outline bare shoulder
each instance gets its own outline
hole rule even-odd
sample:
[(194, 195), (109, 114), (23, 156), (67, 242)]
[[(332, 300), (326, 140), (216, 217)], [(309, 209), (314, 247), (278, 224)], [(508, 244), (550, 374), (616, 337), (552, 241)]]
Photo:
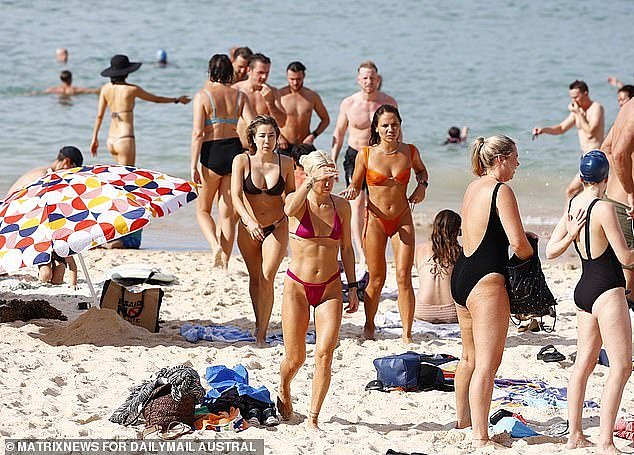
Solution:
[[(291, 167), (291, 169), (294, 165), (294, 162), (292, 158), (288, 156), (281, 154), (278, 153), (279, 159), (280, 157), (280, 163), (281, 161), (283, 167)], [(243, 155), (245, 154), (240, 154)]]
[(346, 214), (348, 218), (349, 217), (351, 213), (350, 202), (345, 199), (339, 196), (332, 194), (331, 195), (332, 199), (338, 212), (340, 211), (344, 214)]
[(246, 166), (248, 158), (246, 154), (244, 153), (239, 153), (233, 160), (233, 165), (237, 170), (241, 169)]
[(389, 104), (393, 106), (397, 107), (397, 103), (395, 99), (389, 95), (383, 92), (381, 92), (382, 95), (381, 100), (382, 104)]
[(290, 87), (287, 85), (278, 90), (280, 97), (286, 96), (286, 95), (290, 94)]
[(243, 91), (243, 90), (246, 86), (246, 82), (248, 81), (241, 81), (234, 83), (231, 87), (236, 89), (239, 90)]

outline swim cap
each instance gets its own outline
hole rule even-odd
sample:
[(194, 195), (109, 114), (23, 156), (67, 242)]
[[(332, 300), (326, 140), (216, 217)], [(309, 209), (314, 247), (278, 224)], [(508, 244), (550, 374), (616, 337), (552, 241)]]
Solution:
[(160, 63), (166, 63), (167, 61), (167, 54), (165, 50), (163, 49), (159, 49), (156, 53), (156, 60)]
[(609, 171), (609, 162), (604, 152), (597, 150), (591, 150), (583, 155), (580, 162), (580, 177), (584, 182), (595, 183), (601, 182), (608, 177)]

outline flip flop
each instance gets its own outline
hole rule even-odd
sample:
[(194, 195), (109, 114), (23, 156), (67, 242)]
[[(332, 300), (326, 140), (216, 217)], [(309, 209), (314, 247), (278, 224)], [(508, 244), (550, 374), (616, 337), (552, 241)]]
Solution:
[(549, 428), (542, 433), (545, 435), (555, 437), (561, 437), (567, 435), (569, 432), (569, 423), (566, 419), (566, 421), (560, 422), (554, 424)]
[(379, 380), (372, 380), (366, 385), (365, 390), (372, 390), (385, 391), (384, 386), (384, 384)]
[(558, 362), (562, 361), (567, 358), (561, 353), (552, 345), (547, 345), (540, 349), (537, 355), (537, 359), (546, 362)]

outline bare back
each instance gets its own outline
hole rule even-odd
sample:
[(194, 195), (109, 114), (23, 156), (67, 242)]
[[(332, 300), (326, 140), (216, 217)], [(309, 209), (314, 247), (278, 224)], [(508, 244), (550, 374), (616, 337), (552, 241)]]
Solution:
[[(428, 320), (430, 322), (457, 322), (457, 317), (453, 298), (451, 294), (451, 275), (453, 270), (453, 266), (449, 267), (437, 274), (434, 274), (436, 266), (433, 260), (433, 254), (431, 242), (427, 242), (417, 246), (415, 259), (419, 280), (419, 288), (416, 297), (415, 317), (418, 319)], [(442, 310), (442, 314), (435, 310)]]
[(136, 94), (138, 87), (132, 84), (117, 84), (107, 83), (103, 85), (99, 96), (104, 99), (111, 113), (111, 121), (108, 136), (116, 137), (120, 137), (128, 135), (134, 135), (133, 116)]
[(461, 213), (462, 219), (462, 239), (464, 255), (468, 257), (472, 255), (477, 249), (484, 237), (487, 229), (491, 207), (491, 203), (494, 189), (497, 182), (491, 179), (485, 179), (481, 178), (474, 181), (470, 184), (465, 192)]
[(214, 140), (226, 139), (238, 137), (237, 125), (234, 121), (240, 119), (244, 105), (244, 96), (235, 88), (223, 84), (207, 82), (204, 88), (199, 91), (197, 95), (200, 99), (199, 100), (204, 120), (203, 139), (204, 142)]

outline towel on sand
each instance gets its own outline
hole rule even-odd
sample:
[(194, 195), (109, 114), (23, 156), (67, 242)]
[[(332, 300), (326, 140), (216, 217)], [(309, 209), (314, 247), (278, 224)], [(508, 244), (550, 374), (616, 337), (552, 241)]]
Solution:
[[(186, 323), (180, 328), (180, 333), (188, 342), (195, 343), (201, 340), (216, 342), (238, 342), (242, 341), (251, 342), (255, 342), (255, 337), (252, 336), (251, 332), (247, 330), (243, 330), (236, 326), (226, 325), (210, 325), (204, 326), (197, 324)], [(283, 344), (282, 332), (275, 332), (267, 336), (267, 343), (272, 345)], [(312, 330), (306, 333), (306, 344), (315, 344), (316, 340), (315, 334)]]
[[(434, 324), (424, 321), (418, 320), (414, 320), (412, 328), (412, 334), (427, 334), (441, 338), (456, 338), (460, 337), (460, 330), (458, 324)], [(402, 326), (399, 311), (387, 311), (384, 315), (384, 319), (377, 324), (378, 331), (395, 335), (401, 335), (402, 331)]]

